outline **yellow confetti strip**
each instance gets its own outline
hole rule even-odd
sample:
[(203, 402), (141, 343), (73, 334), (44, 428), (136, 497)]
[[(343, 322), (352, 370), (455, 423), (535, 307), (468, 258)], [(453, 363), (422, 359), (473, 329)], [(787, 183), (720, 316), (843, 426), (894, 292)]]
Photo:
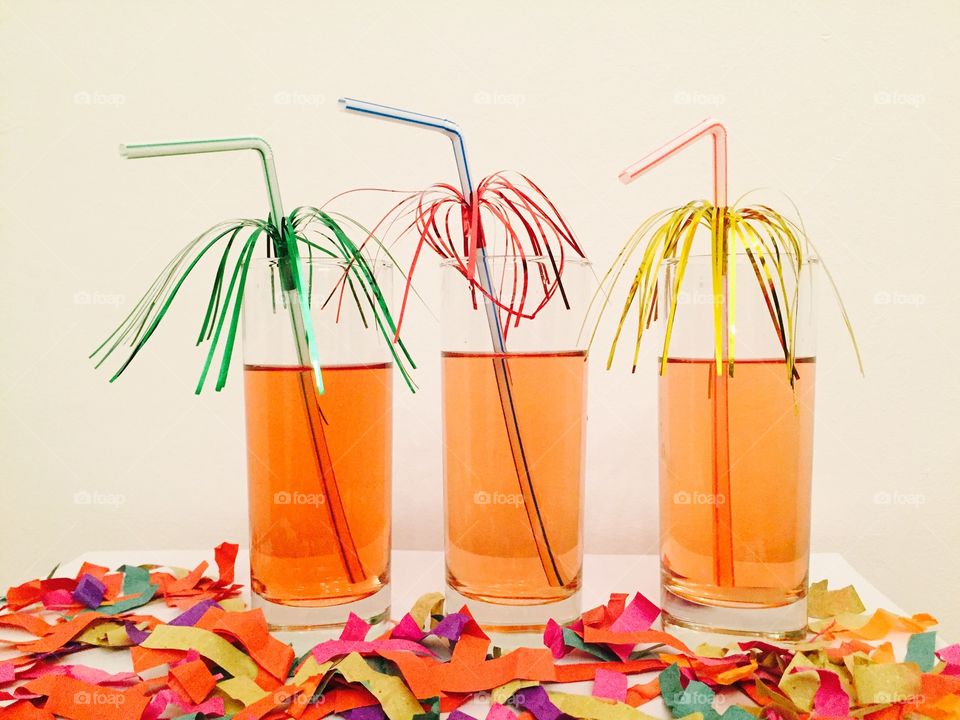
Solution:
[(491, 691), (491, 700), (497, 703), (504, 704), (518, 691), (525, 688), (540, 685), (537, 681), (516, 680), (505, 684)]
[(300, 686), (304, 684), (309, 678), (319, 675), (325, 675), (334, 664), (330, 661), (322, 664), (318, 663), (314, 657), (310, 655), (301, 663), (289, 684)]
[(917, 696), (921, 689), (921, 672), (914, 663), (870, 664), (856, 665), (853, 669), (853, 679), (859, 704), (883, 704), (901, 701)]
[(238, 701), (245, 707), (249, 706), (265, 697), (268, 693), (257, 685), (250, 677), (240, 676), (221, 681), (217, 684), (217, 688), (231, 698)]
[(636, 708), (624, 703), (607, 700), (590, 696), (585, 696), (556, 692), (549, 692), (548, 697), (564, 714), (584, 720), (653, 720), (652, 716), (646, 714)]
[(424, 629), (433, 614), (439, 614), (443, 612), (444, 594), (437, 592), (425, 594), (419, 598), (411, 609), (410, 614), (419, 628)]
[(126, 630), (125, 624), (109, 621), (92, 625), (75, 638), (79, 642), (102, 647), (127, 647), (133, 644)]
[(813, 707), (814, 697), (820, 685), (820, 679), (818, 673), (813, 670), (794, 672), (783, 676), (778, 687), (801, 711), (810, 712)]
[(209, 631), (198, 628), (186, 626), (180, 627), (160, 624), (140, 646), (148, 648), (159, 649), (195, 650), (222, 668), (235, 678), (240, 676), (255, 678), (258, 673), (257, 664), (246, 654), (221, 637)]
[(697, 656), (704, 658), (721, 659), (727, 654), (727, 649), (723, 647), (718, 646), (707, 643), (701, 643), (695, 650)]
[[(791, 660), (784, 673), (777, 687), (801, 710), (807, 712), (812, 710), (814, 697), (819, 687), (820, 681), (818, 673), (815, 671), (816, 665), (802, 653), (797, 653)], [(802, 668), (812, 668), (809, 670), (802, 670)]]
[(333, 670), (340, 673), (348, 682), (359, 682), (376, 697), (384, 712), (390, 720), (411, 720), (414, 716), (423, 712), (422, 707), (401, 678), (380, 673), (369, 666), (358, 653), (351, 653), (338, 662)]
[(840, 615), (859, 614), (864, 612), (865, 608), (855, 588), (851, 585), (835, 590), (829, 590), (827, 579), (811, 584), (808, 596), (808, 615), (813, 618), (831, 618)]

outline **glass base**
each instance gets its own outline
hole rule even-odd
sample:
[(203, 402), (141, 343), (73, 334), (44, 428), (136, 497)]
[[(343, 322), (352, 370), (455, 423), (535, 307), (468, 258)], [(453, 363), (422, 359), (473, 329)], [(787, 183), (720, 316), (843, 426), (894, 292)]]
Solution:
[(275, 603), (253, 592), (251, 606), (262, 609), (270, 630), (284, 632), (297, 632), (338, 631), (342, 629), (351, 612), (373, 626), (389, 620), (390, 610), (390, 586), (388, 582), (373, 594), (360, 600), (342, 604), (319, 606), (297, 606)]
[(661, 593), (663, 628), (669, 632), (674, 629), (688, 630), (710, 634), (760, 637), (773, 640), (792, 641), (803, 640), (807, 631), (807, 605), (806, 596), (787, 604), (778, 606), (725, 606), (702, 603), (678, 595), (664, 586)]
[(580, 616), (581, 600), (579, 589), (565, 599), (549, 603), (526, 605), (493, 603), (468, 597), (448, 586), (446, 590), (445, 612), (455, 612), (466, 605), (474, 619), (499, 647), (509, 647), (525, 645), (525, 635), (536, 639), (537, 644), (542, 643), (542, 634), (548, 620), (552, 619), (561, 625), (571, 622)]

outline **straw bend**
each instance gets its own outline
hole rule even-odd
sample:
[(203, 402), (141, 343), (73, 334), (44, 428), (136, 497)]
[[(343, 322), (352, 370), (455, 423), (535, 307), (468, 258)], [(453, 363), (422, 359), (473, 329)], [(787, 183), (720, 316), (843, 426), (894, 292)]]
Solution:
[(714, 168), (714, 204), (719, 207), (727, 207), (727, 134), (725, 126), (719, 120), (708, 118), (693, 128), (662, 146), (621, 171), (619, 178), (623, 184), (629, 184), (642, 174), (655, 167), (701, 138), (709, 135), (713, 142)]
[(350, 98), (339, 98), (339, 105), (343, 110), (399, 123), (414, 125), (439, 132), (449, 138), (453, 146), (461, 187), (466, 199), (470, 200), (473, 190), (473, 184), (468, 165), (464, 140), (460, 126), (454, 121), (384, 105)]
[(260, 157), (270, 200), (271, 211), (278, 226), (284, 217), (281, 198), (272, 148), (265, 139), (254, 136), (233, 138), (151, 143), (120, 144), (119, 151), (122, 156), (129, 159), (248, 150), (256, 151)]

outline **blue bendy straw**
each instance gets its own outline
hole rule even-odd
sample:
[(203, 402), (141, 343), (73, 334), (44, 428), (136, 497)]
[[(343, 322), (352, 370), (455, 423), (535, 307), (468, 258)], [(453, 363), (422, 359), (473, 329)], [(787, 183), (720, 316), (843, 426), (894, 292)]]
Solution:
[[(505, 339), (496, 305), (492, 279), (485, 247), (478, 244), (476, 249), (479, 266), (479, 282), (485, 296), (484, 304), (493, 350), (502, 356), (495, 359), (493, 365), (508, 439), (519, 484), (533, 537), (546, 579), (552, 587), (562, 587), (566, 582), (560, 570), (550, 544), (533, 483), (523, 441), (507, 366)], [(474, 189), (471, 177), (462, 133), (458, 124), (450, 120), (360, 100), (341, 98), (338, 104), (345, 110), (367, 116), (419, 127), (442, 133), (451, 140), (463, 194), (471, 208), (474, 201)]]

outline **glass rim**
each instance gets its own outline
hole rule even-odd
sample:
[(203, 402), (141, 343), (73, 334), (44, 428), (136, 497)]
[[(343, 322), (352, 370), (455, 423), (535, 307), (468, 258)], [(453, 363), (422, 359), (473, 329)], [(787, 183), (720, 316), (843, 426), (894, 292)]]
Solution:
[[(530, 263), (540, 263), (547, 264), (560, 263), (560, 259), (555, 256), (552, 258), (548, 255), (538, 255), (522, 256), (510, 254), (489, 254), (485, 256), (486, 260), (495, 262), (508, 260), (519, 261)], [(570, 257), (563, 257), (563, 265), (572, 265), (580, 267), (591, 267), (592, 263), (588, 258), (577, 255)], [(458, 258), (445, 258), (440, 260), (439, 264), (441, 268), (451, 267), (459, 268), (461, 265)]]

